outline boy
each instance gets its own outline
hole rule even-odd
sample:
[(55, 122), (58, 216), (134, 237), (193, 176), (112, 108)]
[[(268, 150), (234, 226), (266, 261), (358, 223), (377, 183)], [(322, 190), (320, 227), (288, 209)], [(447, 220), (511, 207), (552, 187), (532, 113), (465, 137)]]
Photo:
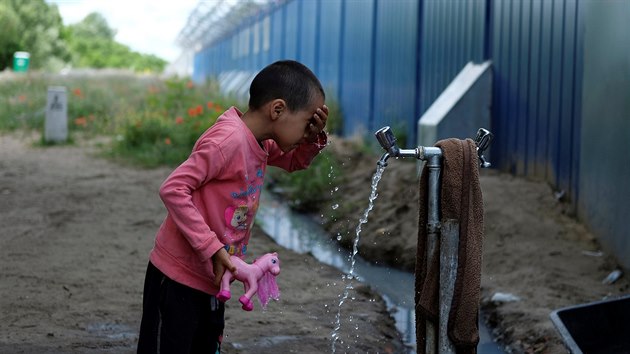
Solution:
[(290, 172), (306, 168), (328, 141), (324, 129), (328, 115), (328, 108), (324, 104), (325, 94), (319, 81), (309, 69), (296, 61), (278, 61), (264, 68), (251, 82), (249, 109), (243, 114), (234, 107), (229, 109), (198, 139), (189, 158), (173, 171), (160, 188), (160, 194), (168, 213), (156, 236), (155, 244), (151, 253), (144, 286), (143, 313), (138, 346), (138, 353), (219, 353), (224, 324), (224, 304), (215, 299), (224, 270), (237, 271), (229, 258), (230, 254), (244, 257), (258, 206), (266, 165), (278, 166)]

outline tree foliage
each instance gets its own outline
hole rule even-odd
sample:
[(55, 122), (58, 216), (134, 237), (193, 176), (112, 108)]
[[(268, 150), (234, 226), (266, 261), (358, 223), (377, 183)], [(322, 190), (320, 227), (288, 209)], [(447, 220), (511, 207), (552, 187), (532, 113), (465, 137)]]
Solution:
[(56, 6), (50, 6), (42, 0), (31, 0), (27, 1), (17, 0), (0, 0), (0, 70), (11, 65), (14, 52), (19, 51), (28, 51), (31, 55), (31, 66), (35, 68), (47, 68), (57, 63), (69, 60), (70, 56), (66, 43), (62, 37), (63, 29), (63, 23)]
[(167, 62), (153, 55), (146, 55), (133, 51), (128, 47), (115, 41), (116, 30), (111, 28), (104, 17), (98, 13), (91, 13), (79, 23), (65, 27), (56, 5), (47, 3), (43, 0), (0, 0), (0, 70), (11, 67), (14, 53), (19, 50), (31, 53), (30, 67), (36, 69), (57, 70), (65, 66), (103, 68), (127, 68), (139, 71), (162, 72)]
[(91, 13), (82, 21), (74, 25), (68, 26), (68, 40), (73, 56), (72, 62), (76, 66), (80, 67), (109, 68), (129, 68), (138, 71), (149, 71), (158, 72), (162, 71), (165, 65), (165, 61), (153, 55), (143, 55), (133, 51), (128, 47), (114, 40), (116, 32), (114, 29), (110, 28), (105, 18), (101, 15), (97, 13)]
[(94, 12), (85, 17), (79, 24), (69, 26), (72, 31), (75, 38), (95, 38), (113, 41), (116, 34), (116, 30), (110, 28), (105, 18), (101, 14)]
[(3, 2), (0, 2), (0, 50), (5, 48), (9, 46), (15, 45), (14, 43), (15, 39), (19, 37), (18, 34), (19, 19), (17, 15), (13, 10), (13, 9)]

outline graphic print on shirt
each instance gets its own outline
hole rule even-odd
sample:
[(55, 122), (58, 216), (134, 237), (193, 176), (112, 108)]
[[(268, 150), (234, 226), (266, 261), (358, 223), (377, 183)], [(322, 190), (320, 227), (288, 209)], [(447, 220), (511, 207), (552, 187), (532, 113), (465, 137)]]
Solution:
[(258, 197), (263, 186), (264, 171), (260, 166), (256, 170), (254, 178), (250, 178), (247, 173), (243, 176), (247, 188), (241, 188), (238, 192), (234, 191), (230, 193), (233, 199), (235, 204), (226, 208), (225, 213), (225, 220), (226, 224), (225, 233), (226, 249), (232, 254), (244, 254), (246, 248), (247, 236), (254, 223), (254, 219), (259, 203)]
[(227, 208), (225, 212), (225, 217), (226, 221), (233, 230), (247, 230), (248, 228), (247, 220), (249, 219), (247, 214), (249, 209), (245, 204), (241, 206), (235, 207), (232, 206)]

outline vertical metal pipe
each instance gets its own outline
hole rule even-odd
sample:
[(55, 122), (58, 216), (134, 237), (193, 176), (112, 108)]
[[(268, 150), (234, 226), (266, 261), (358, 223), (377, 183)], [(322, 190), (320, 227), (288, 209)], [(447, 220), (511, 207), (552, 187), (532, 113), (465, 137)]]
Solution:
[[(427, 161), (426, 166), (429, 170), (428, 180), (427, 223), (427, 250), (426, 261), (429, 266), (432, 262), (432, 257), (436, 248), (439, 247), (438, 242), (440, 215), (440, 207), (439, 203), (440, 197), (441, 157), (441, 150), (436, 147), (437, 151), (426, 148), (422, 148), (422, 152), (420, 158)], [(425, 348), (427, 354), (435, 354), (436, 352), (438, 341), (436, 337), (436, 328), (432, 322), (426, 320), (426, 343)]]

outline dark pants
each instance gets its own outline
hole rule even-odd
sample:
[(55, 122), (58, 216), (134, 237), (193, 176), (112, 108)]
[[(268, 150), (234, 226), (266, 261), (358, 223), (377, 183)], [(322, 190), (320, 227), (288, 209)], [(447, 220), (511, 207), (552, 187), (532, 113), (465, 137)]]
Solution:
[(143, 311), (137, 352), (142, 354), (195, 353), (220, 353), (220, 346), (224, 325), (224, 304), (218, 301), (215, 297), (171, 280), (149, 262), (145, 279), (143, 301)]

